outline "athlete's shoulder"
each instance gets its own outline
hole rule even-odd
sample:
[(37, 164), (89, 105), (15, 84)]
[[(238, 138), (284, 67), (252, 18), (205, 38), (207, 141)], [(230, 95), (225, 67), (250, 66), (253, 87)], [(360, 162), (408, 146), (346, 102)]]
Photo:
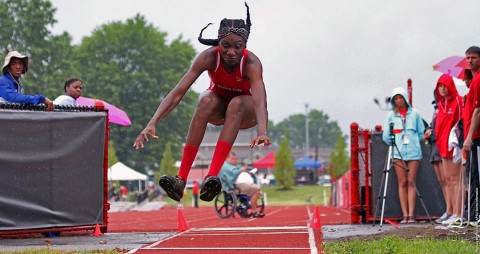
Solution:
[(214, 58), (216, 57), (217, 47), (211, 47), (209, 48), (208, 48), (199, 53), (198, 57), (196, 58), (204, 58), (202, 59), (209, 58)]
[(203, 70), (209, 69), (207, 70), (209, 70), (213, 68), (215, 64), (216, 58), (216, 47), (211, 47), (207, 49), (206, 49), (199, 53), (194, 62), (193, 67), (201, 68)]
[(255, 53), (247, 49), (248, 53), (247, 54), (247, 59), (251, 59), (255, 61), (259, 61), (260, 63), (260, 60)]
[(245, 63), (247, 68), (249, 67), (247, 66), (256, 67), (261, 67), (262, 65), (261, 61), (258, 56), (251, 51), (248, 51), (247, 58), (246, 56), (246, 61)]

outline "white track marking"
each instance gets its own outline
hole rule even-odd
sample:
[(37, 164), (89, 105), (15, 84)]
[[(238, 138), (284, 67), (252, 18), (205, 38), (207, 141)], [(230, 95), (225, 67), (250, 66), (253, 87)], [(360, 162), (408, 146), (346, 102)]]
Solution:
[(318, 254), (318, 251), (316, 247), (315, 239), (313, 229), (312, 229), (310, 227), (308, 228), (309, 242), (308, 240), (311, 252), (309, 253), (314, 254)]
[(189, 229), (183, 232), (177, 233), (179, 234), (174, 234), (169, 237), (167, 237), (151, 244), (143, 248), (147, 248), (147, 249), (151, 247), (152, 246), (160, 244), (162, 242), (169, 240), (178, 236), (180, 236), (192, 230), (193, 229)]
[[(247, 227), (213, 228), (192, 228), (188, 230), (171, 236), (141, 248), (129, 253), (134, 253), (139, 250), (286, 250), (284, 251), (293, 250), (311, 250), (311, 254), (317, 254), (317, 250), (315, 244), (315, 239), (311, 240), (313, 236), (313, 231), (309, 230), (307, 226), (287, 226), (283, 227)], [(310, 248), (300, 247), (296, 248), (286, 247), (213, 247), (154, 247), (164, 242), (179, 236), (212, 236), (221, 235), (223, 236), (231, 230), (230, 234), (241, 235), (263, 234), (264, 235), (287, 234), (309, 234), (309, 242)], [(269, 232), (257, 232), (259, 231), (271, 231)], [(212, 232), (206, 234), (201, 232)], [(222, 232), (220, 233), (213, 233), (215, 232)]]
[(307, 227), (305, 226), (286, 226), (282, 227), (235, 227), (215, 228), (196, 228), (191, 230), (194, 231), (236, 231), (234, 230), (243, 231), (247, 231), (254, 230), (252, 231), (259, 230), (272, 230), (291, 229), (307, 229)]

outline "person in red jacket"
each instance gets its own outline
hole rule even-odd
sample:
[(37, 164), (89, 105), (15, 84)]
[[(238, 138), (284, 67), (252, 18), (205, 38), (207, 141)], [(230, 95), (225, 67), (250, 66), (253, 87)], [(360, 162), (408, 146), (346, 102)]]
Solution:
[(449, 149), (449, 138), (451, 130), (462, 116), (462, 105), (463, 99), (458, 93), (452, 77), (444, 73), (438, 80), (435, 91), (435, 96), (438, 103), (438, 110), (436, 118), (435, 133), (438, 136), (436, 142), (440, 156), (442, 160), (440, 168), (446, 184), (444, 193), (444, 197), (446, 205), (446, 210), (442, 217), (449, 217), (440, 223), (448, 225), (461, 218), (462, 204), (462, 185), (460, 180), (461, 172), (461, 160), (455, 163), (453, 161), (453, 149)]
[[(446, 196), (445, 193), (446, 182), (440, 168), (442, 160), (440, 156), (436, 142), (435, 127), (436, 120), (436, 116), (438, 112), (438, 104), (436, 98), (433, 104), (434, 104), (434, 112), (432, 120), (429, 127), (426, 130), (423, 137), (422, 136), (422, 141), (427, 142), (430, 146), (430, 153), (429, 160), (433, 167), (439, 183), (441, 187), (444, 197)], [(434, 221), (440, 223), (449, 218), (446, 212), (441, 217)], [(435, 97), (436, 88), (435, 88), (433, 93)]]
[(480, 226), (480, 204), (480, 199), (477, 194), (480, 187), (478, 158), (478, 154), (480, 145), (480, 66), (480, 47), (476, 46), (472, 46), (465, 51), (467, 66), (471, 71), (473, 76), (468, 93), (467, 94), (464, 109), (467, 112), (463, 115), (464, 123), (464, 132), (465, 140), (463, 146), (463, 148), (467, 156), (466, 161), (466, 167), (469, 174), (470, 195), (467, 199), (467, 206), (470, 208), (467, 216), (470, 220), (470, 224), (477, 227)]
[(194, 207), (196, 208), (200, 207), (198, 205), (198, 201), (199, 187), (198, 183), (195, 179), (193, 182), (192, 192), (193, 196)]
[(194, 115), (191, 121), (184, 148), (180, 167), (177, 176), (162, 175), (159, 184), (171, 199), (179, 201), (182, 197), (186, 181), (204, 135), (208, 123), (223, 126), (216, 145), (209, 171), (203, 182), (200, 193), (200, 199), (210, 201), (219, 194), (222, 188), (220, 180), (217, 176), (237, 136), (240, 129), (246, 129), (257, 126), (257, 136), (250, 141), (250, 148), (262, 144), (268, 147), (271, 142), (267, 132), (268, 120), (266, 93), (262, 75), (263, 71), (261, 61), (254, 53), (246, 49), (247, 42), (249, 37), (251, 24), (248, 5), (246, 4), (247, 10), (247, 21), (236, 19), (223, 19), (220, 24), (217, 39), (202, 39), (202, 33), (210, 24), (201, 30), (199, 37), (200, 43), (211, 47), (200, 53), (194, 61), (192, 65), (173, 90), (166, 96), (145, 128), (136, 139), (133, 145), (136, 149), (143, 148), (144, 142), (148, 141), (148, 135), (157, 140), (158, 137), (155, 133), (155, 127), (158, 122), (169, 114), (180, 102), (193, 83), (203, 72), (207, 71), (211, 79), (209, 88), (200, 95)]

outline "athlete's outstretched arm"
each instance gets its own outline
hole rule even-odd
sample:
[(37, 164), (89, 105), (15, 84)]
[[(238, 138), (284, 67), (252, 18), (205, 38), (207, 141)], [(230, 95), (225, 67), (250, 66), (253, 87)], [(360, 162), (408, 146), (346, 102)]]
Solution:
[(159, 139), (155, 132), (156, 132), (156, 124), (165, 117), (178, 105), (195, 81), (203, 72), (211, 67), (214, 60), (214, 54), (211, 48), (200, 53), (198, 57), (194, 61), (190, 68), (175, 87), (168, 94), (158, 107), (155, 113), (145, 128), (136, 139), (133, 145), (136, 149), (143, 148), (144, 146), (144, 141), (149, 142), (148, 136), (150, 136), (154, 139)]
[(267, 101), (267, 97), (265, 87), (263, 80), (263, 68), (261, 63), (257, 56), (250, 52), (248, 58), (245, 68), (246, 74), (250, 81), (251, 85), (251, 90), (255, 111), (257, 123), (257, 137), (251, 140), (250, 147), (253, 147), (257, 145), (264, 144), (264, 146), (269, 146), (271, 142), (268, 136), (268, 118)]

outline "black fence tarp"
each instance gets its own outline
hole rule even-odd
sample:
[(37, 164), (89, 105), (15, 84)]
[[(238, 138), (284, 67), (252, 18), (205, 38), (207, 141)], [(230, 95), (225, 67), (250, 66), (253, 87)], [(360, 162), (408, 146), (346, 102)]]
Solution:
[[(440, 217), (446, 209), (442, 191), (433, 167), (429, 161), (430, 147), (422, 143), (422, 149), (423, 157), (418, 170), (416, 185), (419, 193), (424, 201), (426, 208), (430, 216)], [(372, 149), (372, 167), (373, 206), (372, 214), (377, 211), (374, 215), (378, 220), (381, 215), (385, 181), (381, 181), (387, 176), (384, 173), (388, 155), (388, 146), (382, 140), (382, 133), (375, 133), (371, 135)], [(403, 217), (398, 196), (398, 184), (395, 169), (391, 168), (389, 173), (384, 213), (384, 217)], [(415, 208), (415, 216), (420, 217), (427, 218), (427, 213), (424, 208), (419, 197), (417, 196)]]
[(106, 126), (106, 112), (62, 112), (18, 111), (0, 110), (0, 231), (9, 230), (34, 229), (56, 227), (66, 227), (103, 224), (104, 194), (104, 150)]

